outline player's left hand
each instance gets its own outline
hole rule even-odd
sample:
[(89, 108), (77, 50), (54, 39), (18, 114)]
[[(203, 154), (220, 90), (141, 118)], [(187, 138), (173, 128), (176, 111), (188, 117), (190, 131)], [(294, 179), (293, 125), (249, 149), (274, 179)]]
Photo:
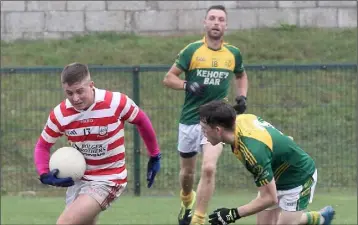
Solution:
[(156, 156), (151, 156), (148, 162), (147, 169), (147, 187), (150, 188), (154, 182), (155, 177), (158, 172), (159, 172), (160, 168), (160, 163), (161, 155), (160, 153)]
[(245, 112), (246, 108), (247, 108), (246, 103), (247, 98), (245, 96), (241, 95), (242, 96), (237, 96), (235, 100), (236, 101), (236, 105), (235, 103), (234, 108), (238, 114), (241, 114)]
[(231, 208), (233, 209), (225, 208), (218, 208), (220, 209), (216, 209), (213, 213), (209, 215), (209, 223), (212, 225), (226, 225), (232, 223), (233, 223), (237, 220), (240, 219), (237, 208)]

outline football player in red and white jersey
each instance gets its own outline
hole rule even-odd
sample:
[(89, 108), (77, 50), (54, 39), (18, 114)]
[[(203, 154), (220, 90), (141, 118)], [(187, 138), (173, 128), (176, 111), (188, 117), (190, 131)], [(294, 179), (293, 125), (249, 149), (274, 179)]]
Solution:
[[(113, 92), (96, 88), (91, 78), (87, 64), (73, 63), (66, 66), (61, 73), (61, 80), (66, 98), (50, 112), (47, 122), (35, 147), (34, 158), (36, 168), (42, 183), (55, 186), (68, 187), (66, 194), (66, 208), (57, 220), (57, 224), (95, 224), (97, 216), (119, 197), (127, 185), (127, 173), (125, 161), (124, 132), (124, 123), (128, 122), (136, 126), (148, 150), (149, 158), (147, 173), (148, 189), (152, 186), (154, 179), (160, 168), (160, 160), (161, 156), (155, 132), (147, 115), (125, 94), (118, 92)], [(87, 165), (85, 174), (81, 180), (75, 182), (70, 178), (57, 178), (58, 170), (49, 171), (50, 149), (63, 134), (67, 137), (68, 141), (84, 155)]]

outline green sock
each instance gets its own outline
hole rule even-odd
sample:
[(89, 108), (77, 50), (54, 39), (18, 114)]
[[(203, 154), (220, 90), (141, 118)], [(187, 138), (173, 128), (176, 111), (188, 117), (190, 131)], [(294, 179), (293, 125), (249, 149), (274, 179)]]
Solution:
[(315, 211), (310, 211), (312, 212), (306, 212), (307, 220), (307, 224), (312, 225), (320, 225), (321, 219), (320, 221), (321, 217), (321, 214), (319, 212)]

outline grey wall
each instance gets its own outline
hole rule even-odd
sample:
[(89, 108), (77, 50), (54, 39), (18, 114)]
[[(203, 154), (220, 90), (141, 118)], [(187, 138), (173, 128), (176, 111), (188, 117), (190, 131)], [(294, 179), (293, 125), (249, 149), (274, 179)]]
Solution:
[(265, 27), (276, 27), (282, 24), (290, 24), (302, 27), (357, 27), (357, 1), (351, 1), (174, 1), (51, 1), (1, 1), (1, 40), (12, 40), (21, 38), (30, 39), (55, 38), (66, 38), (76, 34), (100, 31), (132, 32), (141, 34), (156, 33), (161, 35), (199, 31), (203, 28), (202, 23), (206, 8), (213, 4), (223, 4), (227, 7), (229, 16), (229, 30)]

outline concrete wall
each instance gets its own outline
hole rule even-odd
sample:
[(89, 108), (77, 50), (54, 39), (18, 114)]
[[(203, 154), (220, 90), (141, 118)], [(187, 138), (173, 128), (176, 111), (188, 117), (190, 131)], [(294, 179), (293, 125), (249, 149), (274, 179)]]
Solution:
[(76, 34), (81, 34), (91, 32), (106, 31), (129, 32), (144, 34), (152, 33), (165, 35), (169, 34), (199, 31), (203, 28), (202, 21), (207, 7), (213, 4), (223, 4), (227, 7), (229, 16), (229, 30), (265, 27), (276, 27), (282, 24), (290, 24), (302, 27), (357, 27), (357, 1), (351, 1), (173, 1), (43, 1), (1, 1), (1, 40), (12, 40), (21, 38), (30, 39), (55, 38), (66, 38)]

